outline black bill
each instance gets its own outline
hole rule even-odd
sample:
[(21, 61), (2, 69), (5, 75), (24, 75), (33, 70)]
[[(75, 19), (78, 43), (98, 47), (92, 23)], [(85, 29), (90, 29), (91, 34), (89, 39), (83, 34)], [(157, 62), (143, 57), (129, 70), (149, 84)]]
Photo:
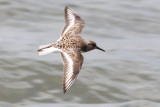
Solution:
[(106, 51), (101, 48), (97, 47), (95, 48), (105, 52)]

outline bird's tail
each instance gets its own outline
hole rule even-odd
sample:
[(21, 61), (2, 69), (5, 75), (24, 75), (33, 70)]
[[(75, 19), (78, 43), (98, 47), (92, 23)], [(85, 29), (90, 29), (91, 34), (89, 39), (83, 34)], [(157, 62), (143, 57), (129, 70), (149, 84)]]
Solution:
[(48, 45), (43, 45), (39, 47), (38, 53), (39, 55), (43, 55), (48, 54), (54, 52), (59, 52), (61, 50), (57, 48), (55, 48), (54, 44), (50, 44)]

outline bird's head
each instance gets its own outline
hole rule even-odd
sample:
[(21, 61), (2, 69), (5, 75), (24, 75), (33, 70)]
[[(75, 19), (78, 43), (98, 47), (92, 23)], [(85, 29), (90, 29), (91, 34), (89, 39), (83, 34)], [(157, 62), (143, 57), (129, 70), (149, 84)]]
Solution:
[(98, 47), (96, 43), (94, 41), (88, 40), (87, 42), (86, 40), (87, 46), (87, 50), (89, 51), (94, 49), (98, 49), (105, 52), (105, 50), (101, 49), (103, 48)]

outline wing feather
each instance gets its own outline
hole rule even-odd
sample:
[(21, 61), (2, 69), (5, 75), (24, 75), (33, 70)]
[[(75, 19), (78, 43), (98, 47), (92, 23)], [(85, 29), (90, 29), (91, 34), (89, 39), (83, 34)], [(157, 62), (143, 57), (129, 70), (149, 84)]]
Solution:
[(63, 73), (64, 71), (63, 78), (63, 90), (65, 94), (66, 92), (71, 86), (74, 82), (81, 68), (83, 61), (83, 57), (79, 51), (79, 53), (75, 53), (73, 56), (73, 57), (68, 54), (70, 53), (61, 52), (62, 60), (63, 60), (64, 68)]
[(65, 19), (66, 25), (63, 30), (61, 36), (65, 35), (70, 29), (71, 28), (73, 28), (77, 22), (78, 23), (79, 23), (80, 28), (81, 30), (84, 26), (85, 25), (84, 22), (80, 17), (81, 16), (77, 16), (79, 15), (71, 9), (67, 7), (65, 9)]
[(65, 19), (66, 25), (63, 30), (61, 35), (64, 35), (71, 27), (72, 26), (73, 26), (75, 18), (76, 13), (72, 10), (67, 7), (65, 9)]

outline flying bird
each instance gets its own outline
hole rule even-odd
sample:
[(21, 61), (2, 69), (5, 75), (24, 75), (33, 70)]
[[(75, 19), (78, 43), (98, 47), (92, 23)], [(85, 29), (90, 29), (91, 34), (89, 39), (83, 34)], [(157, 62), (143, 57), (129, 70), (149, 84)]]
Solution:
[(94, 49), (98, 49), (105, 52), (106, 51), (97, 46), (95, 42), (90, 40), (84, 40), (81, 36), (81, 32), (84, 27), (85, 27), (85, 23), (84, 22), (78, 14), (68, 7), (65, 7), (65, 19), (66, 25), (64, 28), (60, 37), (55, 43), (47, 45), (40, 46), (38, 52), (39, 55), (43, 55), (55, 52), (57, 52), (61, 53), (61, 55), (64, 67), (63, 70), (63, 92), (66, 93), (66, 92), (71, 86), (79, 73), (83, 63), (84, 58), (81, 52), (86, 52), (90, 51)]

